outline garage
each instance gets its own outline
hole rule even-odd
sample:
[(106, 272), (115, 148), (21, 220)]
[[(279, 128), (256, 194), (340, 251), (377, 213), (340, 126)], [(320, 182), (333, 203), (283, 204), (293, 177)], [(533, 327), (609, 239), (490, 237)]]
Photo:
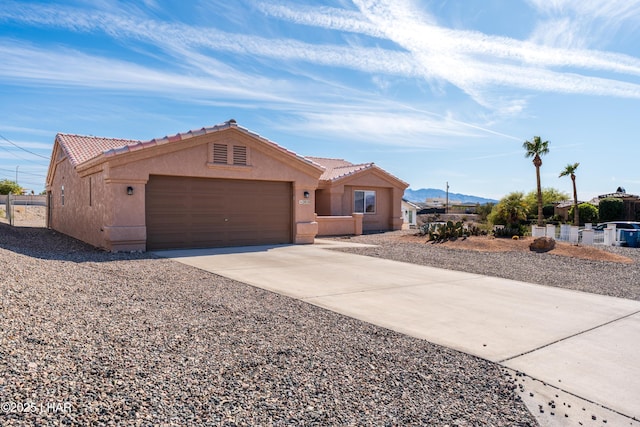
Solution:
[(145, 198), (145, 207), (147, 239), (147, 250), (258, 245), (267, 244), (286, 244), (292, 242), (292, 182), (201, 178), (174, 176), (151, 175), (146, 185)]
[(240, 126), (233, 119), (220, 124), (149, 140), (129, 140), (70, 134), (57, 134), (48, 175), (47, 191), (51, 200), (48, 225), (55, 230), (109, 251), (139, 251), (165, 249), (196, 248), (274, 244), (312, 244), (318, 231), (314, 196), (324, 167)]

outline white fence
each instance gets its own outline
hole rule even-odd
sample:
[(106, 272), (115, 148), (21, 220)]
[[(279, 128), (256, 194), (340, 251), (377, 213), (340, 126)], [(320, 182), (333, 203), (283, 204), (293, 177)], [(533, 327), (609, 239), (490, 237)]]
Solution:
[(625, 243), (624, 237), (620, 230), (616, 229), (615, 225), (603, 230), (594, 230), (591, 224), (586, 224), (584, 229), (579, 229), (578, 227), (565, 224), (558, 226), (549, 224), (545, 227), (532, 226), (532, 236), (537, 237), (551, 237), (558, 241), (563, 241), (576, 244), (581, 243), (587, 245), (612, 245), (619, 246)]

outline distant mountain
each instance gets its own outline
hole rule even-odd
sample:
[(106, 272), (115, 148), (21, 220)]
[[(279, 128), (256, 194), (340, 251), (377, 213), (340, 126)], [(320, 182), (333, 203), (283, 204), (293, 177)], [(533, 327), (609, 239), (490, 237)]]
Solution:
[[(404, 198), (410, 201), (422, 203), (428, 198), (439, 198), (446, 199), (446, 191), (438, 189), (431, 189), (433, 188), (413, 190), (409, 188), (410, 189), (405, 190)], [(449, 192), (449, 202), (470, 203), (477, 203), (481, 204), (490, 203), (497, 203), (497, 200), (474, 196)]]

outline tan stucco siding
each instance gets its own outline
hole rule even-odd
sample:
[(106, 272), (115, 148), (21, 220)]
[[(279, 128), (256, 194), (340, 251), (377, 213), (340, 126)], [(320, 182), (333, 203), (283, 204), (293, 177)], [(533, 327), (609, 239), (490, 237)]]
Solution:
[(327, 216), (331, 215), (331, 195), (329, 189), (320, 189), (316, 191), (315, 196), (316, 211), (317, 215)]
[(363, 213), (363, 231), (374, 231), (389, 230), (393, 228), (389, 225), (392, 212), (391, 206), (393, 201), (391, 188), (386, 188), (358, 185), (360, 186), (345, 186), (345, 190), (343, 196), (343, 205), (345, 209), (353, 211), (354, 203), (354, 193), (356, 190), (375, 191), (376, 195), (376, 202), (375, 213)]
[[(292, 239), (294, 243), (312, 243), (317, 231), (315, 219), (315, 191), (322, 171), (278, 149), (240, 133), (228, 132), (197, 137), (184, 141), (151, 147), (110, 157), (79, 166), (80, 175), (65, 161), (60, 163), (54, 174), (54, 183), (51, 187), (54, 203), (51, 226), (55, 229), (107, 250), (144, 250), (146, 242), (145, 189), (150, 175), (163, 175), (257, 181), (278, 181), (292, 183)], [(213, 143), (228, 144), (230, 150), (235, 146), (247, 146), (247, 165), (213, 164), (212, 147)], [(59, 207), (60, 187), (63, 180), (65, 187), (65, 208)], [(88, 206), (88, 179), (92, 179), (93, 206)], [(134, 191), (130, 196), (127, 191), (128, 186)]]
[(105, 208), (105, 188), (101, 173), (97, 173), (81, 178), (72, 167), (66, 158), (57, 165), (55, 176), (49, 190), (51, 194), (49, 211), (51, 215), (49, 225), (53, 229), (101, 248), (105, 247), (102, 225)]
[[(285, 159), (273, 157), (274, 153), (264, 150), (251, 139), (208, 138), (202, 140), (200, 144), (183, 150), (162, 152), (164, 147), (159, 147), (156, 155), (119, 166), (115, 165), (110, 168), (110, 179), (122, 188), (115, 188), (114, 206), (128, 206), (114, 213), (110, 225), (117, 226), (124, 224), (145, 224), (144, 189), (150, 175), (164, 175), (249, 180), (281, 181), (293, 183), (293, 221), (294, 241), (313, 240), (309, 236), (314, 233), (315, 216), (314, 201), (317, 178), (295, 167)], [(212, 164), (209, 143), (227, 143), (231, 145), (246, 145), (249, 150), (249, 164), (245, 166), (223, 165)], [(125, 196), (128, 184), (134, 187), (134, 197)], [(309, 198), (304, 197), (304, 191), (309, 192)], [(307, 235), (306, 239), (301, 237)]]

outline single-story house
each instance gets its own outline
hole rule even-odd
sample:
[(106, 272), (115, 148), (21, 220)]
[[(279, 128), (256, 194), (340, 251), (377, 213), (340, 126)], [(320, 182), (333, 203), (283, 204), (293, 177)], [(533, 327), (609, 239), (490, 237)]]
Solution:
[(403, 198), (401, 211), (402, 209), (403, 224), (402, 228), (406, 229), (417, 228), (417, 212), (421, 209), (419, 206), (412, 202)]
[[(318, 232), (316, 196), (326, 170), (322, 165), (291, 151), (236, 124), (234, 119), (215, 126), (145, 141), (62, 134), (56, 136), (46, 182), (48, 201), (47, 225), (51, 228), (106, 250), (120, 251), (255, 245), (260, 244), (312, 243)], [(339, 183), (346, 190), (344, 212), (351, 214), (351, 207), (358, 203), (353, 198), (371, 199), (368, 191), (376, 193), (374, 212), (367, 212), (382, 229), (400, 228), (402, 220), (400, 213), (400, 195), (394, 207), (388, 205), (396, 200), (396, 190), (384, 181), (391, 175), (372, 165), (367, 179)], [(332, 203), (328, 210), (338, 209)], [(402, 182), (393, 177), (394, 184)], [(322, 202), (319, 209), (326, 210)]]
[(606, 198), (614, 198), (622, 200), (624, 208), (623, 217), (619, 220), (630, 221), (640, 221), (640, 196), (628, 193), (623, 187), (618, 187), (616, 191), (617, 192), (600, 195), (590, 202), (598, 207), (600, 201)]
[[(318, 187), (315, 193), (316, 211), (318, 217), (325, 216), (351, 216), (355, 213), (362, 214), (362, 231), (366, 232), (379, 231), (398, 230), (402, 228), (403, 221), (401, 207), (401, 202), (405, 189), (410, 185), (387, 172), (373, 163), (353, 164), (342, 159), (338, 159), (315, 157), (306, 157), (312, 161), (324, 167), (324, 172), (320, 177)], [(321, 234), (342, 234), (340, 233), (329, 233), (321, 231)]]
[[(570, 200), (565, 200), (567, 201), (562, 201), (554, 203), (554, 216), (559, 216), (565, 221), (569, 221), (569, 211), (574, 204), (574, 202)], [(579, 204), (583, 202), (578, 202)]]

